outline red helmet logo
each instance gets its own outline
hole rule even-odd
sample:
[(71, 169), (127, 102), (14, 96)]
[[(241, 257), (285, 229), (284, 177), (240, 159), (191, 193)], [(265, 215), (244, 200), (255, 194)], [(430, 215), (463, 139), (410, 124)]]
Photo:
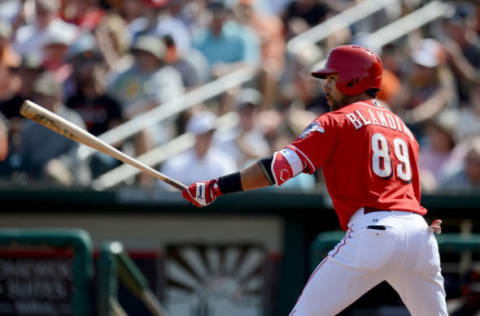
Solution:
[(351, 96), (362, 93), (369, 89), (380, 89), (382, 74), (382, 64), (380, 58), (372, 51), (363, 47), (355, 45), (340, 46), (334, 49), (329, 53), (325, 67), (310, 73), (317, 78), (325, 79), (327, 75), (338, 74), (338, 78), (336, 84), (337, 89), (343, 94)]

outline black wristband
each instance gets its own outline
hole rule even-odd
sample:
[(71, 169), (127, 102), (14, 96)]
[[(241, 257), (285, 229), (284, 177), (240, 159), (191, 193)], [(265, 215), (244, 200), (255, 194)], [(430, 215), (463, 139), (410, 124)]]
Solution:
[(273, 157), (269, 157), (258, 160), (258, 163), (266, 178), (270, 184), (271, 185), (275, 184), (274, 177), (271, 167), (273, 161)]
[(241, 180), (240, 171), (235, 173), (224, 176), (218, 178), (218, 186), (223, 195), (224, 194), (238, 192), (243, 191)]

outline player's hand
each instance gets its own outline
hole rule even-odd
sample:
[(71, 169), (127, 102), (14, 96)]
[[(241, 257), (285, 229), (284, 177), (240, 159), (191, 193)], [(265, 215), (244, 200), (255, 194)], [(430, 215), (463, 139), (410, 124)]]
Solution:
[(441, 228), (442, 220), (438, 219), (437, 219), (433, 221), (431, 225), (430, 223), (429, 230), (435, 234), (441, 234)]
[(204, 182), (197, 182), (191, 185), (182, 192), (182, 196), (193, 204), (198, 207), (203, 207), (208, 205), (212, 203), (218, 197), (222, 195), (216, 179), (214, 179)]

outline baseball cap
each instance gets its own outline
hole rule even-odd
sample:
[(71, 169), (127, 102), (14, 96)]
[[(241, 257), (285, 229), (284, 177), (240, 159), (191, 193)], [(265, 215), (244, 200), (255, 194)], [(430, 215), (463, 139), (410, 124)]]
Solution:
[(417, 64), (425, 67), (430, 68), (436, 67), (443, 63), (444, 59), (444, 54), (443, 49), (440, 43), (433, 39), (423, 39), (420, 43), (417, 48), (413, 50), (412, 57), (413, 61)]
[(44, 46), (59, 44), (62, 45), (69, 46), (75, 41), (76, 33), (73, 29), (67, 28), (57, 27), (59, 28), (50, 28), (47, 32), (44, 43), (43, 42)]
[(132, 50), (138, 50), (147, 52), (153, 55), (159, 59), (163, 59), (164, 55), (165, 55), (166, 49), (164, 42), (159, 38), (152, 36), (140, 36), (134, 43), (132, 47)]
[(241, 90), (236, 100), (236, 104), (238, 109), (242, 109), (246, 106), (259, 106), (262, 102), (262, 95), (258, 90), (251, 88), (246, 88)]
[(56, 81), (52, 74), (48, 72), (43, 72), (34, 83), (33, 85), (32, 92), (35, 93), (48, 96), (58, 96), (62, 93), (62, 88), (60, 84)]
[(216, 129), (216, 125), (217, 117), (214, 113), (207, 111), (203, 111), (193, 115), (189, 120), (186, 127), (186, 131), (193, 134), (198, 135), (204, 134), (208, 132)]

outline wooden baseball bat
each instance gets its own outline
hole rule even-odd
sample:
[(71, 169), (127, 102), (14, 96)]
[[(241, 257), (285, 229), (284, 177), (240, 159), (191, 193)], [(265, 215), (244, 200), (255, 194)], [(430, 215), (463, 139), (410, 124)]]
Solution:
[(81, 128), (35, 103), (29, 100), (25, 100), (21, 108), (20, 112), (23, 116), (44, 126), (59, 134), (93, 148), (103, 153), (113, 157), (123, 162), (141, 170), (146, 173), (174, 187), (179, 190), (183, 190), (187, 187), (185, 185), (159, 172), (135, 159), (132, 158), (94, 136)]

